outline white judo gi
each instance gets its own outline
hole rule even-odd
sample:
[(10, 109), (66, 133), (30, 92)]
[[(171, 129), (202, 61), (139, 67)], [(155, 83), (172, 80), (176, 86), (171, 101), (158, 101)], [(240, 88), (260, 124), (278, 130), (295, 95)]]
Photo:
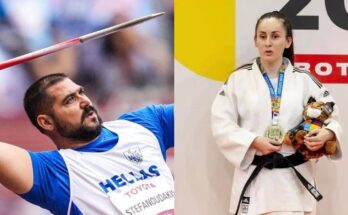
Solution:
[[(230, 212), (235, 212), (242, 189), (246, 181), (255, 168), (251, 163), (255, 154), (262, 155), (250, 146), (254, 139), (258, 136), (263, 136), (267, 128), (272, 123), (271, 101), (269, 89), (255, 60), (252, 65), (246, 66), (237, 71), (233, 72), (218, 93), (212, 106), (212, 130), (218, 146), (223, 154), (235, 167), (230, 206)], [(249, 197), (248, 214), (253, 215), (278, 211), (315, 211), (316, 201), (303, 186), (291, 168), (279, 169), (268, 169), (264, 168), (248, 188), (245, 196)], [(278, 124), (286, 131), (292, 129), (303, 120), (303, 111), (309, 98), (313, 97), (318, 101), (333, 101), (332, 97), (325, 87), (313, 76), (308, 72), (292, 66), (290, 61), (285, 71), (284, 83)], [(341, 157), (341, 150), (339, 146), (342, 130), (337, 120), (338, 112), (336, 104), (331, 118), (327, 120), (327, 128), (335, 133), (338, 144), (338, 149), (335, 154), (330, 157), (336, 159)], [(295, 167), (310, 183), (314, 185), (314, 162), (307, 162)], [(287, 156), (296, 152), (291, 146), (283, 145), (280, 153)]]

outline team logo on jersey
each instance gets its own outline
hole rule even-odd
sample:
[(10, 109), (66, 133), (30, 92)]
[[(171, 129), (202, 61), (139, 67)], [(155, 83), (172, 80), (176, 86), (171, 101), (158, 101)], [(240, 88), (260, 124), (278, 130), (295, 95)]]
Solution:
[(143, 156), (139, 147), (134, 148), (130, 149), (129, 150), (123, 153), (127, 160), (128, 160), (138, 165), (143, 161)]

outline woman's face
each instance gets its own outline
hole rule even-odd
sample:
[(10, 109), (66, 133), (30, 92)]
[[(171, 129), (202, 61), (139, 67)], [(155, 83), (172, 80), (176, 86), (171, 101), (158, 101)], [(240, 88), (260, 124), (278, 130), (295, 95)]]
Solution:
[(258, 26), (255, 38), (254, 37), (255, 42), (255, 46), (258, 48), (260, 57), (263, 62), (272, 64), (273, 63), (281, 61), (283, 55), (284, 49), (289, 48), (292, 42), (292, 37), (286, 37), (286, 31), (281, 20), (271, 17), (273, 18), (266, 18), (261, 21)]

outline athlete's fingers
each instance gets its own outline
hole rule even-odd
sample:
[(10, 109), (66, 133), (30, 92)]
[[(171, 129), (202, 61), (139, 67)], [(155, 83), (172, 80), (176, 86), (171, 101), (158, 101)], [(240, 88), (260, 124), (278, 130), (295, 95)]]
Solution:
[(270, 143), (275, 146), (280, 146), (281, 144), (281, 143), (275, 140), (271, 140), (270, 138), (269, 143)]
[(324, 143), (322, 142), (313, 142), (309, 143), (305, 141), (305, 144), (308, 149), (312, 151), (316, 151), (320, 149), (324, 146)]
[(305, 145), (308, 146), (314, 147), (315, 146), (324, 145), (324, 141), (323, 141), (319, 139), (319, 140), (310, 141), (308, 140), (304, 140)]
[(308, 137), (316, 136), (320, 131), (320, 129), (315, 129), (307, 133), (307, 135), (305, 135), (305, 138)]

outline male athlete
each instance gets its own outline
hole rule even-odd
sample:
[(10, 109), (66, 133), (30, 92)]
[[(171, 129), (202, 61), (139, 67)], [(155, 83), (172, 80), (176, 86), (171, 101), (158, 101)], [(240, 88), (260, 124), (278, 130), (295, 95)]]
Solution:
[(53, 214), (166, 214), (174, 214), (174, 187), (172, 175), (165, 162), (165, 153), (167, 149), (174, 146), (174, 128), (173, 105), (167, 105), (149, 106), (139, 110), (122, 115), (116, 120), (103, 123), (97, 112), (84, 92), (83, 88), (72, 81), (64, 74), (59, 73), (45, 76), (38, 80), (28, 88), (24, 100), (25, 109), (32, 123), (44, 134), (52, 139), (59, 150), (43, 152), (30, 152), (15, 146), (0, 142), (0, 183), (30, 202), (49, 210)]

